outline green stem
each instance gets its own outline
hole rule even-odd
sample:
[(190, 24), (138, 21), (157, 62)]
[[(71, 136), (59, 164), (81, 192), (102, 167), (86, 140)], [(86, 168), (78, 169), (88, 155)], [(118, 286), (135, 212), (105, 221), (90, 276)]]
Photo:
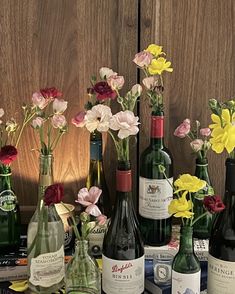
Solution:
[(52, 152), (56, 147), (61, 137), (64, 133), (65, 132), (59, 132), (58, 136), (55, 138), (51, 145), (51, 149), (50, 152)]
[(69, 213), (70, 216), (72, 220), (72, 227), (77, 240), (81, 240), (81, 237), (77, 228), (76, 222), (72, 214), (71, 213), (70, 209), (67, 207), (65, 203), (61, 202), (61, 203)]
[(209, 212), (205, 212), (198, 217), (192, 222), (192, 226), (200, 219), (207, 215), (208, 213)]
[(36, 112), (33, 112), (32, 114), (27, 117), (27, 114), (25, 117), (21, 128), (16, 141), (15, 147), (17, 147), (19, 143), (21, 136), (25, 127), (28, 123), (34, 116)]

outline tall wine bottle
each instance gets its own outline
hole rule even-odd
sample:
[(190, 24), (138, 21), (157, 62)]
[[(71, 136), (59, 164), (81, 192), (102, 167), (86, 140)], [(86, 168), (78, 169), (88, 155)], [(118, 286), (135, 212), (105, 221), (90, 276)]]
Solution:
[[(164, 115), (163, 111), (153, 112), (151, 118), (151, 136), (150, 145), (145, 149), (141, 155), (140, 160), (139, 194), (139, 208), (140, 226), (145, 244), (157, 246), (168, 244), (171, 238), (172, 220), (168, 212), (168, 208), (173, 196), (173, 190), (168, 181), (173, 183), (173, 163), (171, 154), (164, 144)], [(159, 165), (163, 165), (165, 168), (165, 173), (168, 179), (165, 179), (165, 175), (159, 172)]]
[(132, 200), (132, 179), (130, 166), (130, 162), (123, 162), (119, 161), (116, 173), (116, 187), (117, 191), (115, 204), (108, 229), (105, 235), (103, 244), (102, 267), (102, 287), (103, 293), (110, 294), (137, 294), (144, 293), (144, 248), (142, 238), (138, 226), (137, 219)]
[[(102, 189), (102, 193), (97, 204), (101, 212), (110, 218), (111, 212), (111, 204), (110, 200), (109, 193), (106, 182), (104, 173), (102, 153), (102, 136), (100, 132), (94, 131), (96, 132), (91, 133), (90, 138), (90, 162), (89, 173), (87, 179), (86, 186), (88, 189), (93, 186), (96, 186)], [(102, 246), (103, 242), (104, 234), (106, 230), (106, 226), (99, 226), (97, 225), (89, 235), (89, 250), (92, 255), (97, 257), (102, 255)]]
[(224, 210), (217, 214), (212, 226), (211, 235), (209, 242), (208, 269), (208, 294), (219, 294), (223, 293), (230, 294), (234, 294), (235, 280), (235, 160), (230, 158), (226, 160), (226, 169), (225, 192), (224, 202), (225, 206)]

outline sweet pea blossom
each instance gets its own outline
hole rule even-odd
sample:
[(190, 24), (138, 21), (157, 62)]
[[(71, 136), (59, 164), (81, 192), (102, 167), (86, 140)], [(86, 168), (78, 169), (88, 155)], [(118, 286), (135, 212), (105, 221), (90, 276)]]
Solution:
[(53, 102), (53, 109), (54, 113), (58, 114), (62, 114), (67, 108), (67, 106), (68, 102), (62, 99), (59, 99), (55, 98), (55, 100)]
[(92, 132), (96, 130), (100, 132), (107, 132), (109, 128), (110, 120), (112, 116), (111, 110), (110, 107), (109, 107), (105, 105), (100, 104), (93, 106), (92, 109), (87, 111), (86, 118), (85, 116), (86, 121), (85, 125), (89, 132)]
[(200, 134), (203, 136), (207, 137), (210, 136), (211, 132), (210, 128), (201, 128), (200, 130)]
[(142, 82), (143, 82), (144, 86), (149, 90), (153, 89), (157, 86), (158, 80), (156, 76), (151, 76), (149, 77), (145, 77)]
[(134, 59), (133, 60), (134, 63), (141, 68), (143, 68), (149, 66), (153, 58), (152, 54), (150, 52), (144, 51), (142, 51), (136, 54)]
[[(3, 108), (0, 108), (0, 118), (4, 115), (4, 111)], [(2, 124), (2, 120), (0, 120), (0, 124)]]
[(134, 113), (128, 110), (125, 111), (121, 111), (114, 115), (112, 117), (110, 120), (110, 129), (114, 130), (118, 130), (118, 137), (121, 139), (127, 138), (128, 136), (137, 134), (139, 130), (138, 126), (139, 122), (138, 123), (139, 117), (135, 116), (134, 117)]
[(192, 146), (193, 151), (197, 152), (201, 150), (202, 150), (203, 144), (204, 144), (203, 140), (199, 139), (197, 139), (193, 140), (191, 143), (190, 141), (191, 148)]
[(43, 97), (44, 96), (40, 93), (37, 92), (33, 93), (32, 99), (33, 105), (39, 108), (40, 109), (44, 109), (47, 105), (49, 101)]
[(174, 134), (174, 135), (180, 138), (182, 138), (186, 137), (188, 133), (189, 133), (191, 128), (190, 124), (190, 120), (188, 119), (186, 119), (175, 129)]
[(100, 216), (97, 216), (98, 225), (100, 225), (101, 226), (106, 224), (107, 220), (107, 216), (106, 216), (102, 214), (98, 215)]
[(37, 117), (34, 119), (33, 120), (31, 124), (34, 129), (41, 128), (44, 122), (44, 119), (41, 117)]
[(140, 84), (136, 84), (132, 87), (131, 91), (131, 95), (137, 97), (139, 97), (141, 95), (142, 91), (142, 86)]
[(118, 74), (111, 69), (107, 67), (103, 67), (101, 68), (100, 68), (99, 72), (101, 79), (107, 79), (111, 76), (115, 76)]
[(61, 114), (54, 114), (52, 118), (51, 119), (52, 126), (55, 128), (63, 129), (66, 125), (67, 124), (65, 116)]
[(86, 122), (85, 118), (86, 114), (86, 112), (84, 111), (80, 111), (82, 112), (77, 113), (75, 117), (71, 119), (72, 124), (73, 124), (77, 127), (84, 127)]
[(111, 76), (107, 79), (107, 81), (108, 85), (112, 88), (111, 89), (115, 91), (115, 90), (119, 90), (123, 87), (124, 83), (124, 77), (122, 76), (113, 75)]

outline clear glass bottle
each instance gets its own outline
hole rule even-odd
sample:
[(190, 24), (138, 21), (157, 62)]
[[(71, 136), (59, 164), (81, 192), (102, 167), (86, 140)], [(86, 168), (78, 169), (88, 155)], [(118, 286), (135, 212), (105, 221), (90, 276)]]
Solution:
[[(93, 186), (99, 187), (103, 191), (98, 201), (97, 205), (102, 213), (109, 218), (111, 215), (111, 205), (108, 188), (106, 183), (103, 165), (102, 148), (102, 134), (96, 130), (95, 132), (91, 133), (90, 138), (90, 162), (89, 171), (86, 183), (86, 186), (88, 189)], [(93, 256), (98, 257), (102, 255), (102, 248), (104, 235), (106, 230), (107, 226), (99, 226), (97, 225), (92, 231), (89, 235), (89, 248), (90, 252)]]
[(140, 160), (139, 194), (139, 216), (141, 232), (143, 236), (145, 244), (156, 246), (161, 246), (167, 244), (171, 240), (172, 222), (172, 218), (168, 212), (168, 207), (173, 197), (173, 189), (163, 174), (159, 171), (158, 166), (162, 164), (165, 168), (165, 172), (168, 179), (173, 184), (173, 162), (171, 154), (164, 144), (164, 113), (162, 111), (152, 113), (151, 122), (151, 136), (150, 145), (145, 149), (141, 155)]
[(200, 263), (197, 257), (194, 252), (193, 239), (193, 228), (190, 226), (182, 226), (181, 228), (180, 243), (180, 247), (178, 252), (174, 258), (172, 265), (172, 294), (183, 293), (189, 293), (200, 294), (200, 280), (201, 272)]
[[(203, 158), (203, 159), (198, 158), (196, 159), (196, 163), (195, 176), (196, 176), (200, 179), (206, 181), (207, 185), (196, 193), (194, 193), (193, 197), (194, 209), (193, 207), (194, 213), (194, 217), (196, 218), (201, 215), (206, 211), (203, 204), (203, 198), (209, 196), (214, 195), (214, 191), (212, 187), (209, 175), (208, 168), (208, 162), (207, 158)], [(207, 215), (197, 221), (194, 225), (193, 234), (195, 238), (202, 239), (208, 239), (210, 236), (211, 229), (212, 223), (212, 218), (213, 218), (212, 214), (207, 214)]]
[(144, 293), (144, 247), (132, 199), (132, 178), (130, 166), (130, 162), (124, 162), (118, 161), (118, 168), (116, 172), (116, 187), (117, 191), (115, 204), (108, 228), (104, 238), (102, 260), (102, 287), (103, 293), (110, 294), (110, 293), (117, 294), (121, 293), (136, 294)]
[(16, 195), (12, 189), (12, 185), (11, 180), (12, 175), (10, 166), (0, 165), (0, 237), (0, 252), (9, 251), (14, 251), (18, 249), (20, 241), (20, 211), (19, 206)]
[(44, 203), (43, 198), (46, 187), (53, 183), (53, 155), (40, 155), (40, 169), (39, 180), (38, 201), (36, 210), (29, 223), (27, 235), (28, 261), (28, 280), (29, 289), (34, 292), (46, 294), (54, 292), (60, 289), (64, 284), (64, 277), (65, 273), (64, 268), (64, 229), (62, 221), (58, 214), (54, 205), (46, 206)]
[(230, 158), (226, 160), (226, 169), (225, 192), (224, 200), (225, 208), (224, 210), (217, 214), (212, 226), (211, 235), (209, 242), (208, 269), (208, 294), (219, 294), (223, 293), (230, 294), (234, 294), (235, 280), (235, 159), (230, 159)]
[(67, 266), (66, 273), (66, 293), (75, 294), (101, 294), (101, 275), (96, 261), (93, 257), (89, 255), (88, 250), (88, 240), (76, 240), (75, 253), (70, 261)]

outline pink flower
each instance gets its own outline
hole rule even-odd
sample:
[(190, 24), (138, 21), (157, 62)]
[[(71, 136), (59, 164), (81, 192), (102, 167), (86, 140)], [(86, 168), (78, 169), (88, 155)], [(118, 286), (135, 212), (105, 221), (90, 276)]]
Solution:
[(190, 125), (190, 120), (188, 119), (186, 119), (175, 129), (174, 134), (174, 135), (180, 138), (185, 138), (186, 136), (190, 131), (191, 126)]
[(193, 140), (190, 144), (193, 150), (193, 151), (197, 152), (203, 149), (202, 148), (202, 147), (204, 143), (203, 140), (199, 139), (194, 139), (196, 140)]
[(53, 109), (54, 113), (61, 114), (67, 109), (67, 106), (68, 102), (63, 100), (64, 99), (59, 99), (55, 98), (55, 100), (53, 102)]
[(106, 216), (102, 214), (101, 214), (97, 216), (98, 225), (100, 225), (101, 226), (106, 224), (107, 220), (107, 216)]
[(112, 117), (110, 120), (110, 128), (113, 130), (118, 130), (118, 137), (121, 139), (127, 138), (128, 136), (137, 134), (139, 130), (138, 125), (139, 124), (138, 122), (139, 118), (136, 116), (134, 116), (134, 113), (128, 110), (124, 111), (121, 111), (114, 115)]
[(48, 105), (49, 101), (49, 100), (44, 98), (41, 93), (35, 92), (32, 97), (32, 99), (33, 105), (41, 109), (43, 109)]
[(111, 69), (107, 67), (103, 67), (101, 68), (100, 68), (99, 72), (101, 79), (107, 79), (111, 76), (114, 76), (118, 74)]
[(140, 84), (136, 84), (132, 87), (131, 91), (131, 95), (137, 97), (139, 97), (140, 96), (142, 92), (142, 88)]
[(96, 129), (100, 132), (107, 132), (109, 128), (110, 120), (112, 116), (111, 110), (110, 107), (109, 107), (105, 105), (99, 104), (94, 106), (93, 106), (91, 110), (88, 110), (86, 115), (85, 117), (86, 121), (85, 125), (89, 132), (92, 132), (96, 130)]
[(50, 100), (54, 100), (54, 99), (59, 97), (62, 96), (62, 93), (54, 87), (52, 87), (50, 88), (40, 89), (40, 92), (43, 97)]
[(66, 125), (67, 124), (65, 116), (61, 114), (54, 114), (51, 120), (52, 126), (55, 128), (63, 129)]
[(203, 136), (207, 137), (210, 136), (211, 132), (210, 128), (201, 128), (200, 130), (200, 134)]
[(123, 87), (124, 83), (124, 77), (122, 76), (113, 75), (111, 76), (107, 79), (108, 86), (109, 85), (112, 89), (113, 90), (119, 90)]
[[(0, 118), (4, 115), (4, 111), (3, 108), (0, 108)], [(0, 124), (2, 124), (2, 120), (0, 120)]]
[(142, 82), (143, 82), (144, 86), (149, 90), (154, 89), (157, 85), (157, 77), (155, 76), (152, 76), (144, 78)]
[(87, 207), (85, 210), (86, 214), (87, 212), (88, 214), (96, 217), (100, 215), (101, 213), (101, 212), (98, 207), (97, 205), (93, 204), (92, 204), (88, 206)]
[(37, 117), (34, 119), (33, 120), (31, 124), (34, 129), (38, 129), (39, 128), (43, 125), (44, 121), (45, 120), (41, 117)]
[(138, 66), (142, 68), (145, 67), (146, 67), (150, 64), (153, 58), (152, 54), (150, 52), (144, 51), (142, 51), (136, 54), (134, 60), (133, 58), (133, 62)]
[(7, 145), (3, 146), (0, 150), (0, 162), (5, 165), (7, 165), (11, 164), (11, 162), (15, 160), (17, 156), (18, 153), (16, 148), (14, 146), (10, 145)]
[(71, 119), (72, 124), (73, 124), (77, 127), (84, 127), (85, 123), (85, 118), (86, 112), (84, 111), (80, 111), (82, 112), (77, 113), (75, 117)]
[(102, 81), (97, 83), (96, 83), (93, 88), (96, 94), (96, 97), (98, 101), (104, 101), (108, 99), (115, 99), (117, 95), (115, 91), (113, 91), (111, 87), (110, 87), (106, 81)]

